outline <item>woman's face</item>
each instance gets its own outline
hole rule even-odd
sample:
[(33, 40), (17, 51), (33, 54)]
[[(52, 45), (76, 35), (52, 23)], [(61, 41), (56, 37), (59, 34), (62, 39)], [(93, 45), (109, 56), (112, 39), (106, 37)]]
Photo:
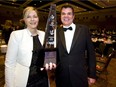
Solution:
[(25, 13), (24, 20), (27, 27), (27, 28), (32, 29), (37, 29), (38, 24), (39, 20), (39, 18), (36, 11), (32, 10), (30, 11), (28, 11)]

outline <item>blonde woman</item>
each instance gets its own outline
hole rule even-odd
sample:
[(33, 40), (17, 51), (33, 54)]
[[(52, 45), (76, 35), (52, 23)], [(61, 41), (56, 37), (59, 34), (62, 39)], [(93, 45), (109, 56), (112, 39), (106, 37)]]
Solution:
[(42, 49), (43, 51), (44, 32), (37, 29), (38, 24), (39, 20), (38, 14), (37, 10), (33, 7), (28, 7), (24, 9), (23, 14), (23, 19), (26, 25), (26, 28), (21, 30), (14, 31), (12, 32), (9, 40), (8, 45), (6, 56), (5, 65), (5, 87), (48, 87), (48, 79), (47, 75), (46, 70), (41, 70), (40, 68), (42, 67), (43, 63), (43, 54)]

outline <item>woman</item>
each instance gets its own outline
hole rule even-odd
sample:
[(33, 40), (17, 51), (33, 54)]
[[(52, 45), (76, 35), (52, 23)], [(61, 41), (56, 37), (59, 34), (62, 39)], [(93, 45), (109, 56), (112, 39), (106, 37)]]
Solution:
[(44, 40), (44, 32), (37, 30), (37, 28), (39, 20), (38, 14), (37, 10), (33, 7), (28, 7), (24, 9), (23, 14), (23, 19), (27, 27), (25, 29), (14, 31), (12, 32), (8, 43), (8, 47), (6, 55), (5, 66), (5, 87), (48, 87), (48, 79), (47, 74), (45, 70), (40, 70), (40, 69), (43, 65), (43, 54), (42, 49), (43, 51), (43, 45), (42, 47)]

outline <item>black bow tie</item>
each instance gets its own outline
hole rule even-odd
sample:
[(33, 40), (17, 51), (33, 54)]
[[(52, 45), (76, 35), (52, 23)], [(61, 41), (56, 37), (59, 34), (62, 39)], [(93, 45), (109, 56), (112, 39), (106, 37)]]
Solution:
[(71, 30), (72, 30), (72, 27), (68, 27), (70, 28), (63, 28), (64, 31)]

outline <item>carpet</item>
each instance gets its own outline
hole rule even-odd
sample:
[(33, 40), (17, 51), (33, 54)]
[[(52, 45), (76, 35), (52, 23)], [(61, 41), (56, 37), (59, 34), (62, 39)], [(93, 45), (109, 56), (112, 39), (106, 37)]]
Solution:
[[(112, 59), (107, 69), (107, 72), (102, 73), (100, 77), (99, 77), (94, 85), (90, 86), (91, 87), (116, 87), (116, 58), (112, 58)], [(4, 83), (4, 56), (2, 55), (0, 55), (0, 87), (3, 87)], [(56, 87), (54, 85), (54, 81), (53, 84), (51, 87)]]
[(0, 87), (3, 87), (4, 83), (4, 55), (0, 55)]

